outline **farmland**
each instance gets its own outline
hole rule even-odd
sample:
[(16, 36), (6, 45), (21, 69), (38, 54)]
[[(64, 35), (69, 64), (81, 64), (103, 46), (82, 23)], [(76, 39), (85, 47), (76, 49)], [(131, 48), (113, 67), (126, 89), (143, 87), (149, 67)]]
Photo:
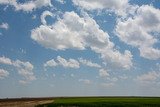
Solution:
[(53, 102), (53, 98), (10, 98), (12, 99), (8, 98), (10, 99), (6, 98), (8, 99), (0, 99), (0, 107), (34, 107), (40, 104), (44, 104)]
[(160, 107), (160, 98), (158, 97), (70, 97), (66, 98), (54, 98), (54, 101), (55, 102), (46, 104), (38, 105), (38, 107), (45, 107), (43, 106), (48, 107)]

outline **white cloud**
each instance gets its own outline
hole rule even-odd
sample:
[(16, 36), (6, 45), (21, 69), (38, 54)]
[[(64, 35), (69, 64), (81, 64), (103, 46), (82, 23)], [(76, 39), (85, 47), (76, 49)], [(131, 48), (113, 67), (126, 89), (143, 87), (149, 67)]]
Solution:
[(0, 62), (1, 64), (12, 65), (12, 63), (11, 59), (10, 59), (6, 57), (2, 56), (1, 58), (0, 56)]
[(91, 84), (91, 81), (87, 79), (80, 79), (77, 81), (82, 82), (85, 84)]
[(58, 65), (58, 63), (54, 61), (56, 60), (52, 59), (48, 61), (44, 64), (44, 67), (54, 67)]
[(9, 73), (9, 72), (3, 69), (0, 69), (0, 79), (5, 79), (3, 78), (8, 77)]
[[(32, 29), (32, 33), (31, 38), (39, 43), (44, 46), (48, 48), (50, 48), (54, 50), (63, 50), (71, 48), (72, 49), (77, 49), (81, 50), (86, 48), (84, 47), (92, 46), (90, 45), (97, 47), (103, 47), (106, 45), (112, 45), (108, 39), (109, 37), (107, 33), (102, 31), (97, 24), (92, 18), (88, 17), (81, 18), (74, 12), (66, 12), (63, 16), (63, 18), (62, 19), (58, 19), (58, 21), (53, 24), (52, 27), (43, 25), (33, 30)], [(48, 40), (49, 39), (51, 40)]]
[(107, 88), (112, 87), (116, 84), (112, 83), (101, 83), (101, 87), (102, 86)]
[(36, 80), (36, 77), (34, 76), (33, 69), (34, 68), (32, 64), (29, 62), (23, 62), (19, 60), (17, 60), (13, 63), (13, 67), (14, 65), (18, 71), (18, 75), (19, 73), (23, 78), (25, 80), (21, 80), (20, 82), (24, 81), (23, 82), (23, 83), (27, 83), (31, 81)]
[(148, 83), (155, 82), (159, 77), (160, 79), (160, 73), (158, 72), (153, 71), (149, 72), (145, 74), (138, 76), (137, 75), (136, 81), (137, 81), (141, 83)]
[(0, 28), (7, 30), (9, 27), (8, 23), (2, 23), (0, 26)]
[(153, 36), (153, 32), (155, 32), (160, 33), (160, 10), (155, 8), (151, 6), (145, 5), (144, 5), (136, 9), (136, 14), (132, 17), (130, 17), (124, 20), (118, 20), (116, 28), (117, 35), (120, 39), (122, 41), (129, 45), (133, 46), (139, 49), (140, 53), (140, 57), (141, 56), (148, 59), (155, 60), (160, 58), (160, 49), (154, 47), (154, 46), (158, 41), (154, 35)]
[(83, 9), (91, 11), (94, 10), (102, 10), (106, 9), (104, 10), (114, 11), (118, 14), (124, 14), (125, 10), (128, 5), (128, 0), (72, 0), (75, 5), (78, 6)]
[(69, 68), (67, 67), (72, 68), (79, 68), (79, 62), (74, 59), (71, 59), (67, 60), (59, 56), (58, 55), (57, 60), (61, 66), (62, 65), (64, 67)]
[(62, 4), (65, 4), (67, 2), (64, 0), (55, 0), (58, 2)]
[(108, 64), (110, 64), (115, 67), (115, 66), (126, 69), (130, 69), (132, 66), (132, 55), (129, 50), (128, 52), (127, 49), (124, 53), (120, 53), (118, 50), (114, 49), (114, 43), (113, 43), (109, 40), (109, 36), (107, 32), (105, 32), (99, 28), (99, 26), (94, 19), (93, 19), (87, 15), (81, 17), (77, 14), (74, 12), (68, 12), (64, 13), (63, 17), (58, 19), (52, 26), (42, 25), (32, 30), (31, 34), (31, 38), (38, 43), (47, 48), (49, 48), (55, 50), (75, 49), (79, 50), (83, 50), (87, 48), (88, 47), (93, 51), (101, 55), (101, 58)]
[(0, 63), (2, 64), (9, 65), (13, 67), (17, 70), (19, 75), (21, 75), (23, 79), (19, 81), (21, 82), (19, 83), (28, 83), (36, 79), (35, 74), (34, 76), (33, 70), (34, 66), (29, 62), (25, 62), (18, 60), (14, 61), (9, 58), (7, 58), (3, 56), (4, 57), (0, 57)]
[(77, 59), (79, 60), (74, 59), (70, 59), (66, 60), (67, 59), (60, 57), (62, 56), (57, 56), (57, 59), (52, 59), (48, 61), (45, 63), (44, 64), (45, 69), (47, 67), (51, 67), (62, 66), (66, 68), (79, 68), (80, 67), (80, 63), (81, 64), (91, 67), (100, 68), (102, 67), (98, 64), (96, 63), (94, 63), (91, 61), (81, 58)]
[(132, 57), (133, 57), (130, 51), (126, 50), (125, 51), (124, 53), (120, 53), (120, 52), (114, 49), (105, 49), (101, 50), (102, 59), (104, 59), (105, 63), (109, 65), (110, 66), (112, 66), (112, 68), (117, 69), (123, 68), (124, 69), (129, 70), (133, 65), (132, 61)]
[(37, 8), (38, 7), (39, 8), (45, 6), (52, 6), (51, 0), (35, 0), (34, 2)]
[(53, 17), (53, 14), (49, 11), (44, 11), (41, 16), (41, 20), (42, 24), (46, 25), (47, 23), (45, 19), (48, 15), (49, 16)]
[(145, 46), (147, 47), (143, 47), (143, 46), (139, 48), (140, 52), (140, 56), (141, 56), (148, 59), (155, 60), (160, 59), (160, 49), (158, 48), (154, 48), (153, 46), (149, 47)]
[[(73, 12), (69, 13), (68, 11), (64, 16), (65, 19), (64, 20), (60, 20), (53, 25), (52, 28), (48, 26), (42, 25), (39, 27), (33, 30), (32, 31), (31, 38), (39, 43), (44, 46), (48, 48), (50, 48), (56, 50), (64, 50), (69, 48), (84, 49), (84, 46), (83, 41), (79, 34), (74, 31), (70, 31), (73, 29), (77, 27), (77, 29), (78, 31), (78, 27), (83, 26), (83, 25), (78, 22), (75, 23), (75, 24), (78, 23), (80, 26), (76, 25), (74, 26), (69, 24), (74, 24), (73, 22), (74, 22), (77, 20), (73, 18), (80, 18)], [(68, 26), (71, 27), (73, 28), (68, 28)], [(71, 22), (71, 23), (69, 22), (70, 20)], [(65, 25), (68, 24), (70, 25)], [(74, 19), (75, 21), (73, 21)]]
[(118, 81), (118, 78), (114, 77), (107, 77), (106, 79), (111, 82), (114, 82)]
[(69, 59), (67, 60), (61, 57), (62, 56), (57, 56), (56, 62), (54, 59), (52, 59), (48, 61), (44, 64), (44, 67), (51, 67), (62, 66), (66, 68), (75, 68), (76, 69), (80, 67), (79, 64), (79, 62), (77, 60), (73, 59)]
[(81, 58), (79, 58), (79, 62), (82, 64), (90, 67), (101, 68), (101, 66), (99, 64), (95, 63), (92, 62), (92, 61)]
[(106, 70), (102, 69), (100, 69), (99, 72), (99, 76), (101, 77), (105, 77), (109, 76), (109, 74)]
[(17, 0), (0, 0), (0, 4), (6, 5), (10, 5), (14, 7), (16, 11), (20, 10), (27, 11), (27, 12), (32, 11), (38, 8), (40, 8), (44, 6), (52, 6), (51, 1), (52, 0), (33, 0), (23, 3), (18, 3)]

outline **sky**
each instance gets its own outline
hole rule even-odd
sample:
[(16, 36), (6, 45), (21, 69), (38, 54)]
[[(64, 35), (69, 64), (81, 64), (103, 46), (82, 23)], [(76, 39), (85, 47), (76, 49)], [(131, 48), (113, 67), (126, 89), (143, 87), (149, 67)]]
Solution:
[(160, 96), (160, 16), (160, 0), (0, 0), (0, 98), (36, 97), (72, 96)]

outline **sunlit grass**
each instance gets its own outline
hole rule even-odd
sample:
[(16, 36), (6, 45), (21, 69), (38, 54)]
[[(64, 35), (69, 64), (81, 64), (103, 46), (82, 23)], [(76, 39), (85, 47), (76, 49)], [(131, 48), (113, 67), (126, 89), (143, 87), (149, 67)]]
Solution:
[[(45, 106), (50, 107), (74, 107), (72, 106), (77, 107), (160, 107), (160, 98), (142, 97), (73, 97), (71, 98), (55, 98), (53, 103), (49, 104), (45, 104)], [(39, 105), (39, 107), (44, 106), (44, 105)]]

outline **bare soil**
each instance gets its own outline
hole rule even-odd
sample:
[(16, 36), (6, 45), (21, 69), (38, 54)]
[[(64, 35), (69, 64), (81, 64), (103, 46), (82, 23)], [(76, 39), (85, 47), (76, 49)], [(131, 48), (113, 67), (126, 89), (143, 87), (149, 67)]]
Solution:
[(34, 107), (40, 104), (44, 104), (51, 103), (53, 102), (53, 98), (26, 98), (24, 99), (0, 99), (0, 107)]

